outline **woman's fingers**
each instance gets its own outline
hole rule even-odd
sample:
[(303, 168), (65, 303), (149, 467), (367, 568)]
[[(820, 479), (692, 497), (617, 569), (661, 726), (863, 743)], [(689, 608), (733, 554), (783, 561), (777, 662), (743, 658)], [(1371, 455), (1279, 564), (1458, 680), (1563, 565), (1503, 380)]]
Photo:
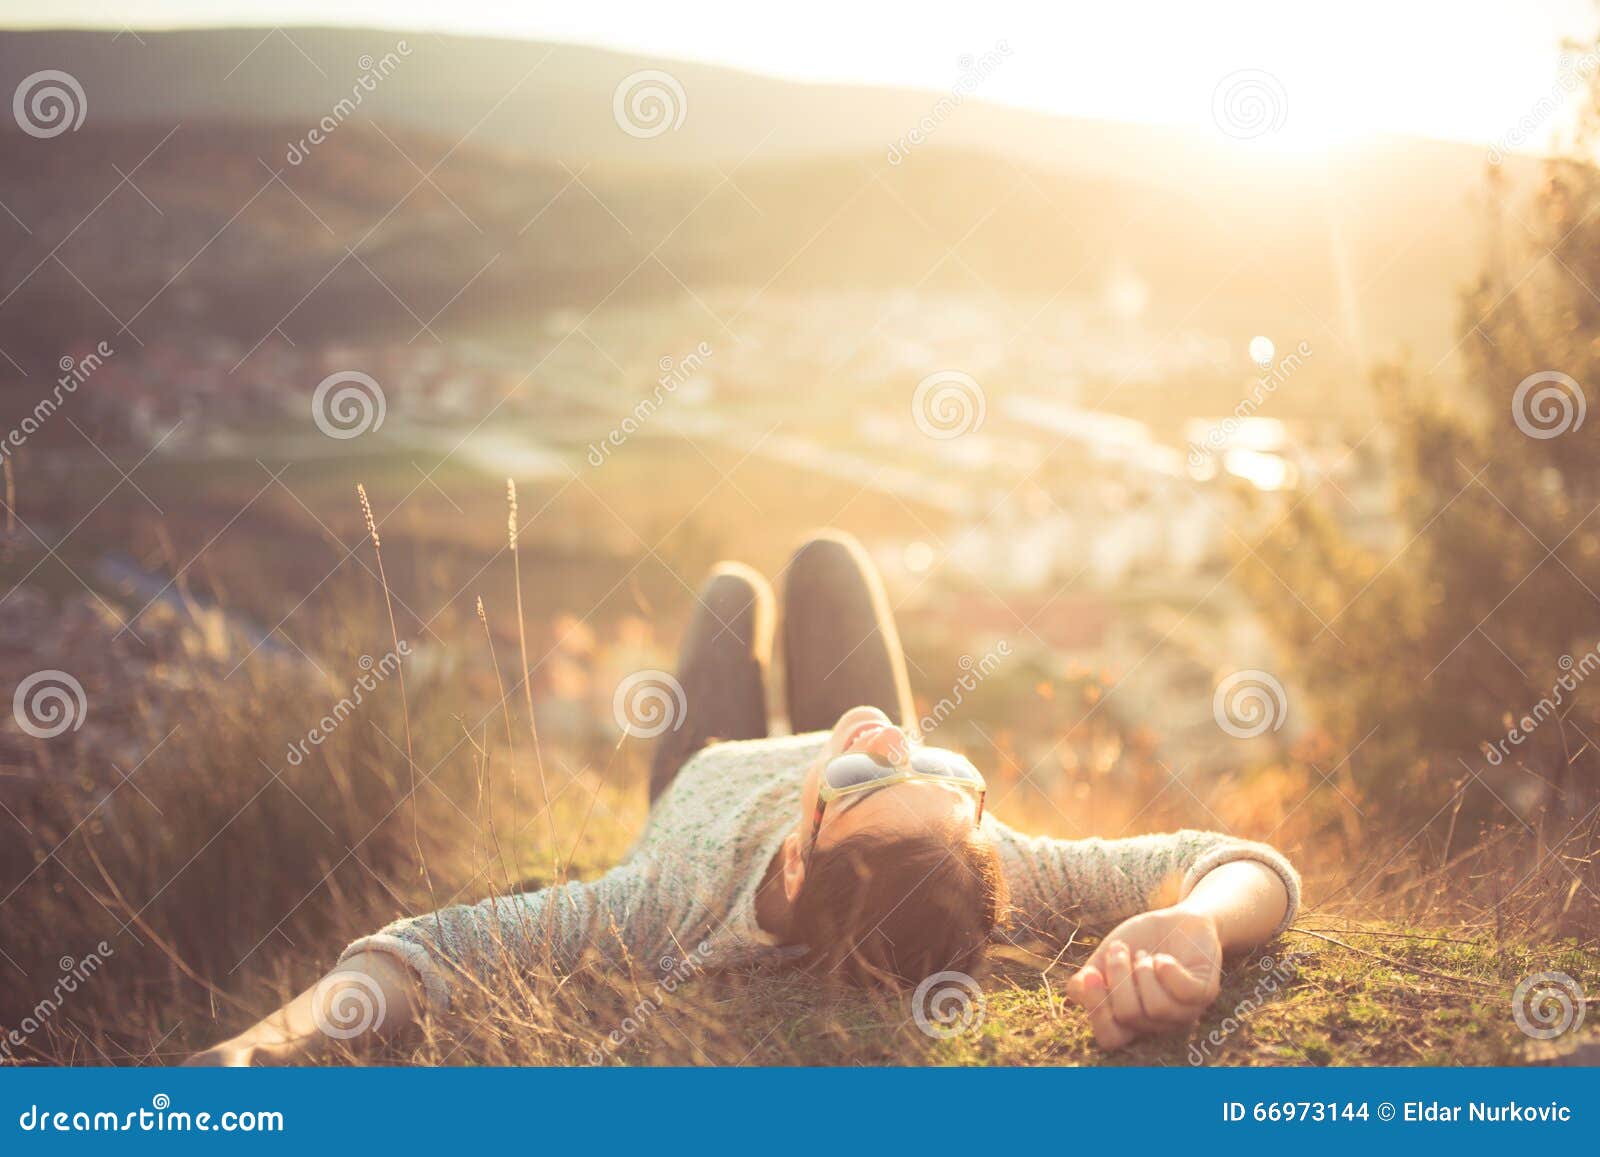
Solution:
[(1162, 987), (1178, 1003), (1202, 1008), (1209, 1005), (1215, 994), (1209, 978), (1197, 975), (1170, 954), (1160, 953), (1153, 958), (1155, 974)]
[(1103, 963), (1111, 1008), (1116, 1021), (1125, 1028), (1136, 1031), (1144, 1025), (1144, 1015), (1132, 974), (1132, 958), (1127, 946), (1120, 942), (1113, 942), (1107, 946)]
[(1068, 999), (1084, 1008), (1088, 1008), (1088, 977), (1092, 973), (1099, 978), (1103, 989), (1103, 978), (1091, 962), (1083, 966), (1068, 979), (1065, 989), (1065, 994)]
[(183, 1062), (183, 1067), (249, 1067), (252, 1063), (252, 1050), (225, 1043), (194, 1054)]
[(867, 721), (849, 732), (843, 747), (843, 751), (868, 753), (890, 764), (904, 763), (909, 751), (909, 743), (905, 734), (899, 727), (887, 722)]
[(1067, 997), (1087, 1010), (1092, 1002), (1091, 997), (1098, 998), (1096, 994), (1103, 993), (1105, 985), (1103, 975), (1092, 960), (1078, 970), (1068, 981), (1066, 991)]
[(1081, 998), (1080, 1002), (1087, 1012), (1092, 1030), (1100, 1046), (1107, 1049), (1118, 1049), (1133, 1040), (1134, 1033), (1117, 1022), (1113, 1012), (1106, 977), (1092, 964), (1082, 969), (1075, 979), (1080, 982)]
[(1067, 983), (1067, 995), (1085, 1009), (1098, 1043), (1107, 1050), (1121, 1048), (1142, 1033), (1166, 1031), (1195, 1022), (1213, 997), (1210, 979), (1193, 972), (1169, 953), (1131, 952), (1125, 943), (1110, 940)]
[(833, 750), (837, 753), (842, 753), (851, 749), (859, 735), (890, 722), (887, 716), (878, 708), (867, 706), (858, 706), (844, 713), (836, 723), (833, 732)]
[(863, 749), (893, 764), (898, 764), (905, 760), (907, 753), (907, 740), (901, 729), (891, 724), (885, 724), (864, 736), (861, 742)]
[(1155, 1025), (1163, 1029), (1179, 1027), (1194, 1022), (1199, 1010), (1198, 1006), (1182, 1004), (1165, 988), (1157, 977), (1154, 957), (1142, 950), (1136, 954), (1133, 967), (1133, 982), (1146, 1018)]

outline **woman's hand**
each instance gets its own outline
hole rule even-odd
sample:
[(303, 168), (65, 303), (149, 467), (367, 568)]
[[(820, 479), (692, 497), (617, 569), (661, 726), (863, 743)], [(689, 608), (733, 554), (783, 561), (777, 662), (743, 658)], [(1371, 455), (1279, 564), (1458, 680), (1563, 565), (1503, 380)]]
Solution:
[(183, 1062), (184, 1067), (252, 1067), (266, 1063), (267, 1059), (260, 1054), (261, 1050), (247, 1042), (242, 1042), (236, 1038), (194, 1054)]
[(1068, 982), (1066, 995), (1087, 1011), (1097, 1042), (1106, 1049), (1119, 1049), (1141, 1035), (1177, 1030), (1195, 1023), (1220, 991), (1222, 946), (1215, 918), (1207, 913), (1188, 910), (1180, 906), (1146, 912), (1122, 922), (1104, 940), (1088, 962)]
[(185, 1065), (235, 1067), (307, 1063), (326, 1049), (331, 1031), (341, 1041), (368, 1034), (387, 1035), (414, 1020), (421, 1001), (417, 980), (404, 964), (382, 952), (361, 952), (347, 958), (319, 983), (239, 1035), (189, 1058)]
[(888, 763), (897, 764), (905, 760), (910, 748), (910, 741), (903, 730), (891, 722), (881, 710), (871, 707), (856, 707), (845, 713), (835, 725), (824, 760), (849, 752), (863, 752), (871, 754)]
[(1179, 904), (1134, 916), (1114, 928), (1088, 962), (1068, 983), (1067, 995), (1087, 1010), (1098, 1042), (1107, 1049), (1121, 1048), (1139, 1035), (1183, 1028), (1195, 1022), (1219, 994), (1223, 950), (1236, 951), (1262, 944), (1279, 929), (1289, 906), (1289, 891), (1280, 876), (1264, 863), (1244, 858), (1224, 863), (1206, 873)]

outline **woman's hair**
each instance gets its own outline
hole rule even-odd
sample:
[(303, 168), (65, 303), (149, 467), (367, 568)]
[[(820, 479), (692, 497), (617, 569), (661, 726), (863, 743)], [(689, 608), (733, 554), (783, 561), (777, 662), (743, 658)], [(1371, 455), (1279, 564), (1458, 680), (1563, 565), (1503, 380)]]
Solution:
[(975, 830), (954, 840), (937, 832), (884, 838), (866, 831), (814, 852), (794, 908), (798, 939), (810, 948), (809, 965), (864, 987), (909, 987), (940, 971), (973, 972), (1007, 905), (1007, 893), (998, 856), (988, 840)]

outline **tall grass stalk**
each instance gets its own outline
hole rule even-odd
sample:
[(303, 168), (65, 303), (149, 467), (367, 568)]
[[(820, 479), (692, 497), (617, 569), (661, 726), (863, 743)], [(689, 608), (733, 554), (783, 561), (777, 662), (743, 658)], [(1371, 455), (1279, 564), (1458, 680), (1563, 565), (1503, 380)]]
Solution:
[[(535, 764), (541, 791), (541, 806), (548, 820), (555, 876), (558, 882), (564, 881), (566, 870), (561, 859), (558, 839), (545, 772), (535, 716), (531, 685), (532, 673), (528, 660), (518, 546), (518, 504), (514, 480), (508, 477), (506, 483), (508, 510), (507, 528), (509, 549), (513, 559), (517, 623), (522, 676), (521, 680), (533, 747)], [(513, 789), (515, 802), (515, 775), (513, 775)]]
[[(427, 883), (431, 899), (433, 896), (433, 886), (420, 840), (417, 793), (419, 786), (416, 771), (409, 704), (402, 656), (396, 667), (401, 702), (406, 754), (410, 776), (410, 803), (413, 843), (420, 873)], [(367, 531), (374, 547), (380, 582), (383, 591), (394, 653), (399, 656), (400, 644), (394, 611), (391, 589), (387, 581), (381, 550), (381, 541), (372, 509), (364, 484), (358, 483), (356, 488)]]
[[(518, 880), (522, 877), (519, 855), (517, 849), (517, 820), (515, 802), (516, 751), (506, 692), (495, 652), (492, 632), (488, 623), (485, 606), (481, 594), (476, 599), (476, 613), (484, 629), (491, 667), (496, 681), (498, 700), (503, 716), (508, 748), (508, 757), (513, 784), (512, 857), (512, 865)], [(494, 841), (499, 852), (499, 842), (497, 834)], [(487, 763), (488, 758), (486, 741), (484, 757)]]

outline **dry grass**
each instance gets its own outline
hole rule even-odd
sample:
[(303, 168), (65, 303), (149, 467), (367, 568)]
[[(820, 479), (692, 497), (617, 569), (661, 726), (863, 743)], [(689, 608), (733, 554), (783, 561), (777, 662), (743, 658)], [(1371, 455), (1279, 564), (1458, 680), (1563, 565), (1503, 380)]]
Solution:
[[(339, 691), (257, 662), (227, 681), (196, 661), (193, 693), (179, 709), (151, 703), (139, 723), (149, 758), (122, 782), (40, 793), (16, 806), (25, 837), (0, 844), (4, 968), (17, 970), (0, 989), (0, 1024), (32, 1027), (8, 1054), (12, 1063), (170, 1063), (237, 1030), (316, 978), (348, 940), (404, 913), (601, 872), (621, 858), (645, 818), (645, 745), (539, 740), (526, 681), (495, 666), (480, 626), (460, 623), (461, 652), (479, 656), (465, 673), (387, 684), (297, 765), (280, 754), (328, 711)], [(1524, 1040), (1510, 1018), (1510, 990), (1528, 972), (1559, 967), (1600, 993), (1590, 823), (1537, 840), (1513, 825), (1474, 828), (1458, 817), (1446, 789), (1437, 821), (1416, 835), (1385, 823), (1384, 800), (1364, 800), (1369, 818), (1356, 826), (1339, 798), (1292, 765), (1227, 778), (1192, 796), (1162, 790), (1167, 778), (1133, 747), (1108, 745), (1100, 734), (1036, 776), (1021, 774), (1054, 739), (975, 719), (970, 748), (991, 772), (997, 811), (1012, 824), (1066, 836), (1215, 823), (1279, 844), (1305, 869), (1312, 906), (1286, 940), (1234, 965), (1213, 1017), (1188, 1038), (1143, 1044), (1114, 1059), (1094, 1051), (1083, 1018), (1061, 1000), (1062, 981), (1094, 945), (1089, 931), (1058, 959), (1006, 955), (984, 980), (985, 1016), (975, 1031), (936, 1041), (916, 1028), (909, 1003), (839, 989), (791, 969), (763, 967), (696, 976), (663, 997), (658, 962), (639, 962), (632, 976), (585, 968), (565, 977), (506, 973), (389, 1046), (332, 1058), (410, 1064), (940, 1064), (1191, 1063), (1198, 1048), (1206, 1064), (1492, 1063), (1514, 1058)], [(354, 657), (400, 641), (386, 582), (381, 605), (329, 613), (322, 650)], [(112, 948), (99, 972), (40, 1017), (68, 955), (80, 961), (104, 940)], [(1273, 993), (1257, 992), (1270, 968), (1288, 970)], [(1229, 1015), (1248, 997), (1252, 1009), (1229, 1028)]]

